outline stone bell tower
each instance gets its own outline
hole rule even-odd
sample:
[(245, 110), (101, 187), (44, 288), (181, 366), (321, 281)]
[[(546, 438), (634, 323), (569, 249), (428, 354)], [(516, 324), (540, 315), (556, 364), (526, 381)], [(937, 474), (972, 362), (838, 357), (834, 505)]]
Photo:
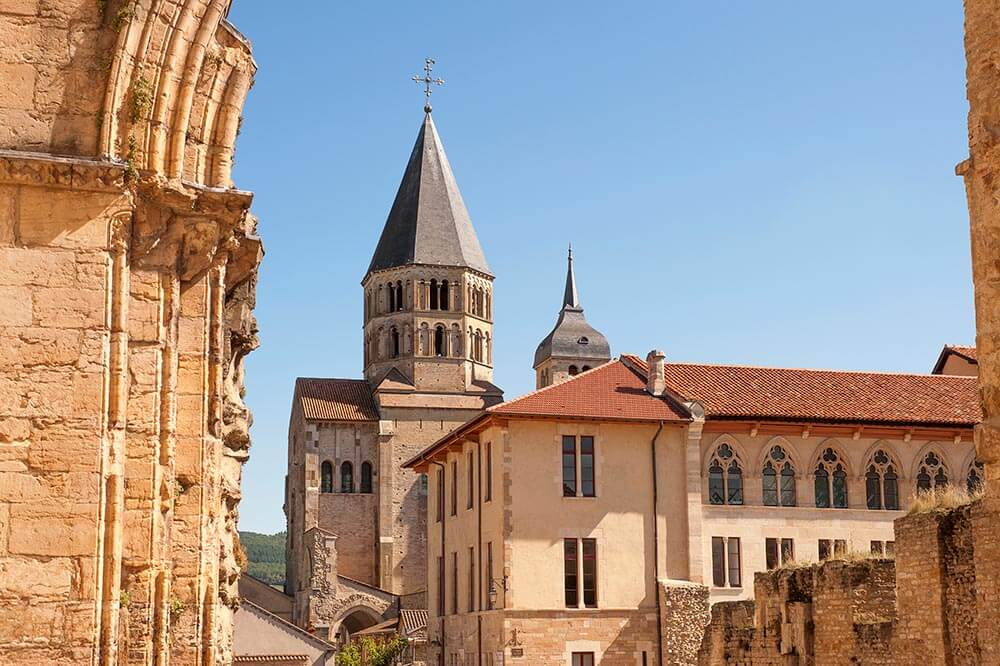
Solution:
[(362, 286), (364, 290), (364, 356), (365, 378), (375, 386), (395, 370), (418, 391), (455, 393), (482, 392), (482, 386), (491, 384), (493, 359), (492, 276), (429, 111), (427, 110), (401, 182)]

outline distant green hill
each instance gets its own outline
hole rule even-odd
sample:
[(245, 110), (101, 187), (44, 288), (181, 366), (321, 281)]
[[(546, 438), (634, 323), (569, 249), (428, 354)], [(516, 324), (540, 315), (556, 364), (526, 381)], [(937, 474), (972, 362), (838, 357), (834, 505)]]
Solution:
[(286, 533), (282, 532), (271, 535), (242, 531), (238, 533), (246, 554), (248, 562), (247, 571), (252, 576), (273, 585), (283, 585), (285, 574), (285, 551)]

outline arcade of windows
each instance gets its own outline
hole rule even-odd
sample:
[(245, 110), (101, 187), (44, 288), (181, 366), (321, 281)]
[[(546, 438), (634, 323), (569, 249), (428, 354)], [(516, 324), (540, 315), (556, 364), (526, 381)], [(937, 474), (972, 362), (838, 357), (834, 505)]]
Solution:
[(335, 489), (334, 467), (331, 461), (324, 461), (321, 466), (321, 477), (320, 492), (325, 493), (332, 493), (337, 492), (345, 494), (358, 492), (368, 494), (373, 493), (373, 466), (369, 461), (362, 462), (360, 480), (357, 491), (355, 485), (354, 467), (351, 462), (345, 461), (340, 465), (339, 489)]
[[(410, 310), (428, 311), (463, 311), (458, 303), (462, 288), (456, 283), (445, 279), (441, 279), (419, 280), (414, 291), (412, 281), (392, 281), (377, 284), (366, 290), (364, 303), (366, 320), (381, 315)], [(469, 284), (466, 290), (466, 304), (463, 312), (485, 320), (492, 320), (492, 294), (486, 286)]]
[(415, 340), (409, 325), (380, 327), (372, 334), (366, 337), (366, 359), (373, 360), (395, 359), (407, 355), (455, 358), (466, 358), (481, 363), (492, 364), (492, 341), (490, 332), (471, 327), (463, 334), (458, 324), (454, 323), (449, 327), (441, 322), (432, 326), (422, 323), (417, 330)]
[[(744, 505), (744, 465), (733, 447), (724, 441), (716, 447), (709, 458), (708, 471), (708, 503), (715, 505)], [(787, 451), (780, 445), (772, 445), (768, 451), (761, 468), (762, 505), (792, 507), (797, 506), (796, 469)], [(881, 447), (871, 455), (864, 471), (867, 510), (900, 510), (899, 464)], [(848, 508), (848, 468), (840, 453), (832, 447), (827, 447), (822, 452), (811, 474), (814, 488), (814, 503), (817, 508)], [(916, 493), (947, 486), (950, 481), (949, 473), (940, 455), (933, 450), (923, 455), (914, 480)], [(984, 476), (982, 463), (975, 461), (970, 465), (966, 478), (966, 487), (971, 494), (982, 488)]]

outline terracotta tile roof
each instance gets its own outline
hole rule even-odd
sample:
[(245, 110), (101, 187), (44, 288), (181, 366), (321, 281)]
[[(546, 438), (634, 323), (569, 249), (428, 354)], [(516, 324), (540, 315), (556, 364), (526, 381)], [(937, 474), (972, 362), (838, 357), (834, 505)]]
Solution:
[[(980, 421), (976, 379), (972, 377), (713, 365), (677, 363), (667, 363), (665, 369), (667, 387), (685, 399), (704, 403), (707, 418), (733, 418), (817, 422), (903, 424), (971, 427)], [(630, 355), (629, 360), (645, 373), (645, 362)]]
[(355, 421), (377, 421), (379, 417), (378, 409), (369, 385), (365, 380), (343, 379), (299, 378), (296, 381), (295, 395), (300, 404), (305, 418), (311, 420)]
[(971, 361), (978, 362), (977, 350), (975, 346), (946, 345), (946, 349), (952, 352), (965, 357)]
[(967, 361), (972, 364), (978, 365), (978, 357), (976, 347), (972, 346), (950, 345), (945, 345), (942, 350), (932, 370), (932, 374), (942, 374), (945, 366), (948, 360), (951, 356), (957, 356)]
[(570, 417), (607, 420), (687, 421), (689, 417), (683, 408), (669, 400), (655, 397), (646, 392), (646, 380), (619, 360), (615, 360), (576, 376), (564, 382), (547, 387), (489, 408), (487, 413), (499, 415)]

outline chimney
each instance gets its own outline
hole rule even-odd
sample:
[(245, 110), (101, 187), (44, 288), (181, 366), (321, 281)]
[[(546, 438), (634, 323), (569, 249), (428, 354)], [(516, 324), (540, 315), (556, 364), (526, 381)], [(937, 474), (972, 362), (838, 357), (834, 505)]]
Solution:
[(664, 365), (665, 359), (665, 355), (663, 351), (654, 349), (647, 354), (646, 360), (648, 368), (647, 379), (647, 391), (652, 395), (658, 397), (663, 395), (665, 391), (665, 370)]

